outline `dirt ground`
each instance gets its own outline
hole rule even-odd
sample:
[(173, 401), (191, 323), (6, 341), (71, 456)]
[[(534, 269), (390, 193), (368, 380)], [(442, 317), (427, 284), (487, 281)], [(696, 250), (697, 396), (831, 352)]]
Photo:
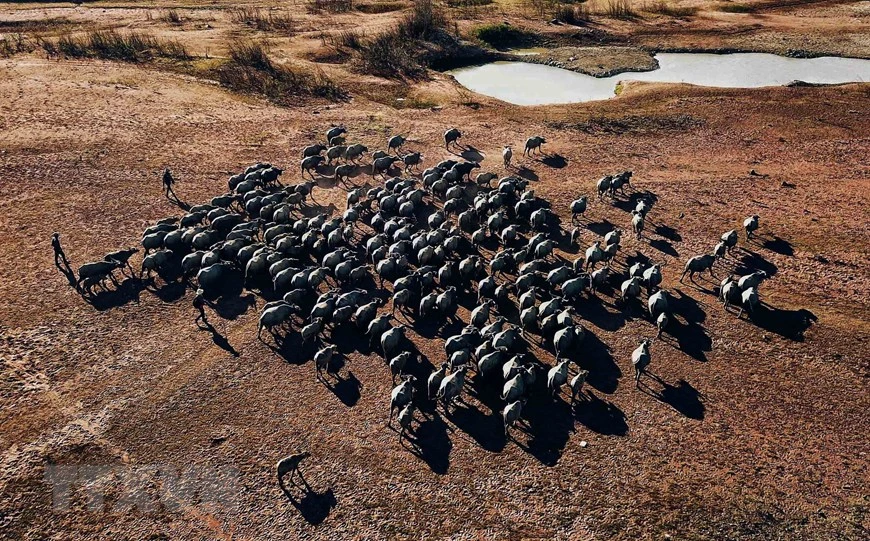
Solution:
[[(96, 61), (48, 60), (36, 52), (0, 60), (0, 292), (0, 538), (19, 539), (863, 539), (870, 527), (867, 419), (870, 331), (870, 164), (869, 84), (812, 88), (718, 89), (630, 82), (616, 99), (568, 106), (517, 107), (472, 94), (441, 74), (414, 83), (406, 93), (435, 106), (415, 109), (353, 91), (349, 102), (282, 108), (187, 75), (142, 65)], [(225, 192), (227, 176), (260, 159), (286, 167), (284, 182), (296, 182), (299, 151), (335, 123), (348, 126), (349, 139), (382, 149), (389, 134), (407, 134), (428, 165), (451, 156), (441, 145), (443, 130), (455, 125), (484, 157), (483, 169), (501, 173), (501, 147), (512, 143), (517, 155), (529, 134), (546, 135), (545, 157), (516, 159), (537, 195), (548, 198), (567, 226), (569, 201), (584, 193), (591, 198), (580, 243), (583, 249), (613, 226), (628, 229), (635, 196), (655, 196), (646, 238), (624, 240), (616, 270), (642, 256), (665, 264), (664, 277), (678, 316), (666, 335), (653, 343), (650, 390), (636, 390), (629, 356), (640, 340), (656, 332), (639, 307), (618, 307), (613, 289), (577, 306), (588, 334), (576, 358), (590, 373), (588, 399), (573, 407), (566, 400), (535, 399), (513, 441), (503, 438), (499, 400), (473, 377), (465, 404), (451, 414), (424, 412), (411, 445), (386, 426), (391, 386), (389, 370), (353, 330), (333, 335), (346, 361), (328, 387), (315, 379), (311, 348), (273, 348), (255, 338), (262, 299), (246, 291), (209, 312), (216, 334), (197, 329), (191, 290), (159, 280), (146, 288), (131, 278), (116, 292), (87, 303), (54, 266), (49, 236), (56, 230), (74, 267), (139, 241), (146, 226), (180, 211), (161, 196), (159, 173), (167, 166), (179, 177), (178, 196), (193, 204)], [(748, 15), (704, 10), (688, 19), (599, 20), (596, 26), (638, 46), (804, 50), (869, 57), (867, 2), (820, 2), (776, 6)], [(0, 3), (0, 20), (68, 18), (75, 32), (93, 25), (141, 28), (189, 42), (195, 54), (218, 54), (237, 33), (216, 4), (188, 11), (181, 29), (144, 15), (143, 7), (122, 3), (79, 7)], [(755, 212), (762, 217), (758, 241), (745, 244), (695, 283), (677, 281), (685, 259), (707, 251), (724, 232)], [(764, 305), (753, 321), (724, 311), (712, 291), (724, 274), (756, 269), (773, 276), (759, 288)], [(233, 490), (217, 505), (178, 495), (155, 470), (191, 468)], [(304, 448), (312, 454), (302, 465), (310, 490), (293, 502), (276, 485), (275, 461)], [(70, 508), (58, 507), (51, 465), (105, 467), (76, 485)], [(626, 168), (634, 171), (634, 195), (600, 202), (593, 197), (595, 179)], [(276, 50), (300, 62), (319, 46), (314, 15), (299, 15), (313, 29), (276, 42)], [(424, 323), (408, 335), (427, 361), (438, 366), (446, 355), (434, 325)], [(398, 14), (321, 16), (332, 28), (356, 24), (375, 32)], [(459, 22), (464, 27), (504, 16), (546, 29), (510, 3)], [(369, 84), (393, 89), (395, 83), (351, 74), (338, 64), (323, 69), (353, 89)], [(318, 204), (343, 208), (345, 190), (325, 181), (313, 193)], [(131, 506), (124, 494), (139, 485), (148, 497)], [(84, 499), (89, 492), (106, 496), (102, 507)], [(532, 352), (548, 365), (554, 359), (533, 344)]]

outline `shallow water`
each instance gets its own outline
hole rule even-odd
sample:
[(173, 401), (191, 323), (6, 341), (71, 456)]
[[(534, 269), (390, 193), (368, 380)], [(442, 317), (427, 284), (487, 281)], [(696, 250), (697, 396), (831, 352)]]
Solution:
[(628, 72), (605, 78), (597, 78), (567, 70), (544, 65), (520, 62), (496, 62), (483, 65), (457, 69), (450, 72), (460, 84), (474, 91), (518, 105), (531, 105), (573, 103), (605, 99), (612, 97), (618, 82), (625, 80), (695, 84), (714, 87), (747, 88), (784, 85), (796, 80), (812, 83), (838, 83), (870, 81), (870, 60), (835, 57), (800, 59), (761, 53), (710, 54), (702, 53), (661, 53), (655, 56), (661, 66), (657, 70), (646, 72)]

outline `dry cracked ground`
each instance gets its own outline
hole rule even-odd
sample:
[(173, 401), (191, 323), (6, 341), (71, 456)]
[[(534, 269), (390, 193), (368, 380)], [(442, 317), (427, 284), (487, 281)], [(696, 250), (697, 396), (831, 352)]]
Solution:
[[(870, 85), (728, 89), (632, 83), (615, 99), (568, 106), (519, 107), (472, 94), (438, 72), (408, 83), (359, 74), (343, 64), (323, 64), (323, 70), (350, 90), (349, 100), (278, 105), (256, 95), (239, 95), (186, 70), (93, 59), (50, 59), (36, 49), (0, 60), (0, 359), (3, 369), (0, 390), (0, 537), (18, 539), (860, 539), (868, 534), (868, 377), (870, 254)], [(471, 377), (464, 404), (448, 415), (423, 408), (409, 442), (386, 426), (391, 382), (388, 368), (353, 329), (324, 335), (343, 351), (343, 366), (325, 384), (315, 378), (312, 346), (256, 340), (257, 319), (264, 300), (246, 290), (209, 311), (216, 333), (197, 328), (191, 290), (177, 283), (127, 281), (94, 299), (84, 299), (54, 266), (49, 236), (56, 230), (74, 267), (139, 241), (146, 226), (180, 211), (161, 194), (159, 172), (170, 166), (181, 198), (195, 204), (225, 191), (227, 176), (260, 159), (286, 167), (284, 183), (297, 182), (300, 150), (337, 123), (347, 126), (350, 139), (382, 149), (389, 134), (407, 134), (428, 165), (451, 156), (440, 143), (444, 130), (454, 125), (483, 157), (483, 169), (501, 173), (501, 148), (538, 133), (546, 136), (545, 157), (515, 159), (537, 195), (547, 198), (568, 228), (570, 201), (583, 193), (591, 197), (580, 240), (581, 250), (614, 226), (626, 229), (638, 193), (655, 199), (644, 239), (626, 238), (613, 268), (619, 272), (641, 256), (664, 264), (665, 286), (674, 298), (676, 321), (654, 346), (647, 392), (635, 388), (629, 353), (656, 329), (637, 307), (620, 306), (612, 287), (576, 306), (589, 335), (573, 357), (590, 373), (587, 398), (572, 407), (566, 395), (551, 401), (541, 389), (511, 441), (503, 437), (499, 402), (488, 384)], [(754, 13), (725, 13), (709, 3), (687, 2), (702, 9), (683, 19), (648, 14), (629, 20), (595, 17), (596, 30), (639, 47), (760, 50), (805, 49), (867, 57), (867, 2), (757, 3)], [(166, 3), (0, 4), (0, 21), (63, 19), (69, 21), (44, 33), (81, 32), (90, 26), (132, 28), (183, 40), (194, 55), (222, 55), (229, 41), (250, 31), (226, 17), (227, 2), (175, 6), (186, 20), (180, 27), (161, 19)], [(272, 36), (275, 54), (300, 60), (323, 46), (318, 27), (383, 29), (404, 12), (308, 14), (303, 4), (274, 4), (293, 13), (303, 26), (291, 36)], [(715, 276), (679, 283), (682, 265), (753, 213), (761, 216), (759, 236), (716, 265)], [(764, 305), (752, 319), (724, 311), (713, 291), (725, 274), (759, 269), (772, 276), (759, 288)], [(486, 22), (508, 20), (542, 32), (563, 32), (518, 3), (499, 3), (456, 17), (461, 31)], [(289, 499), (275, 482), (275, 461), (301, 449), (311, 453), (302, 468), (310, 489), (293, 488)], [(433, 322), (417, 322), (408, 335), (425, 363), (444, 362), (443, 338)], [(624, 168), (634, 170), (634, 190), (612, 201), (593, 197), (595, 179)], [(344, 207), (345, 188), (323, 179), (312, 195), (323, 210)], [(554, 360), (531, 339), (530, 351), (548, 365)], [(562, 244), (558, 254), (573, 260), (578, 249)], [(467, 321), (471, 301), (458, 312)]]

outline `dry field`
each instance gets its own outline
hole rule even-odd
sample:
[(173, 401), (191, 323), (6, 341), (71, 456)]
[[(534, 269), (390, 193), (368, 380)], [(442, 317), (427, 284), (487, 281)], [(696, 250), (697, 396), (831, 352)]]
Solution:
[[(870, 526), (869, 395), (870, 299), (870, 84), (732, 90), (629, 82), (617, 99), (568, 106), (518, 107), (473, 94), (439, 72), (391, 80), (358, 72), (353, 51), (330, 45), (322, 31), (359, 30), (367, 39), (388, 29), (404, 13), (359, 6), (352, 13), (309, 12), (304, 2), (260, 3), (292, 18), (292, 29), (256, 29), (232, 17), (233, 2), (156, 2), (0, 3), (0, 34), (20, 33), (34, 45), (0, 58), (0, 359), (0, 538), (18, 539), (866, 539)], [(501, 173), (501, 147), (543, 133), (548, 158), (516, 160), (537, 195), (548, 198), (567, 226), (569, 201), (585, 193), (591, 200), (580, 244), (584, 248), (613, 226), (629, 229), (629, 196), (599, 202), (593, 197), (595, 180), (607, 173), (633, 169), (635, 190), (656, 198), (645, 239), (625, 238), (615, 269), (642, 256), (665, 263), (665, 285), (676, 303), (677, 321), (654, 346), (648, 392), (635, 389), (630, 352), (656, 330), (640, 310), (618, 307), (614, 290), (577, 305), (588, 335), (576, 358), (590, 373), (588, 399), (575, 406), (541, 396), (530, 403), (523, 426), (511, 441), (503, 438), (499, 400), (473, 377), (465, 403), (452, 413), (424, 411), (409, 443), (386, 426), (391, 385), (389, 369), (353, 330), (334, 334), (345, 364), (327, 386), (316, 380), (311, 348), (273, 348), (255, 338), (262, 298), (246, 290), (209, 313), (217, 333), (197, 329), (191, 289), (157, 280), (149, 285), (129, 277), (120, 290), (86, 301), (53, 265), (50, 234), (57, 230), (74, 267), (139, 241), (146, 226), (180, 211), (162, 196), (159, 173), (168, 166), (180, 179), (175, 191), (188, 203), (202, 202), (225, 191), (227, 176), (260, 159), (284, 166), (284, 183), (297, 182), (299, 151), (335, 124), (347, 125), (350, 140), (383, 149), (390, 134), (409, 134), (408, 148), (423, 151), (428, 166), (450, 156), (441, 143), (444, 130), (455, 125), (483, 156), (483, 169)], [(532, 3), (500, 2), (488, 6), (446, 9), (462, 37), (481, 24), (508, 20), (557, 44), (617, 43), (657, 49), (796, 51), (870, 57), (870, 2), (746, 2), (750, 13), (721, 12), (720, 2), (679, 2), (693, 13), (674, 18), (634, 1), (638, 14), (624, 19), (595, 14), (587, 26), (549, 25)], [(345, 100), (306, 96), (282, 105), (257, 94), (229, 91), (213, 75), (234, 41), (268, 38), (273, 59), (327, 77), (346, 92)], [(135, 31), (182, 44), (193, 60), (114, 61), (96, 58), (50, 58), (37, 42), (95, 30)], [(758, 238), (715, 266), (716, 277), (678, 283), (683, 263), (755, 212), (762, 217)], [(764, 305), (753, 321), (724, 311), (712, 290), (727, 272), (763, 269), (773, 276), (759, 288)], [(302, 466), (311, 490), (294, 503), (275, 483), (275, 461), (302, 448), (313, 455)], [(188, 469), (192, 478), (229, 487), (219, 503), (189, 497), (163, 473)], [(444, 361), (443, 341), (433, 323), (423, 323), (408, 337), (433, 366)], [(320, 206), (344, 208), (345, 189), (324, 180), (313, 193)], [(67, 507), (53, 471), (79, 472)], [(553, 357), (532, 344), (531, 352), (550, 365)]]

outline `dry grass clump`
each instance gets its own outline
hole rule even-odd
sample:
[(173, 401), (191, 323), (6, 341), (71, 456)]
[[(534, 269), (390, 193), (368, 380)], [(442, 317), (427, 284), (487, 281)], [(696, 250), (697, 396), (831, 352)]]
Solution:
[(244, 7), (230, 9), (230, 19), (234, 22), (248, 26), (260, 31), (293, 31), (296, 26), (296, 22), (289, 15), (273, 10), (263, 10), (258, 8)]
[(346, 93), (324, 74), (305, 71), (300, 69), (275, 63), (269, 56), (267, 46), (262, 43), (249, 41), (232, 44), (229, 50), (229, 60), (217, 69), (217, 80), (222, 86), (238, 92), (260, 94), (276, 103), (284, 105), (298, 102), (300, 97), (316, 97), (334, 100), (345, 99)]
[(355, 5), (355, 9), (360, 12), (368, 14), (377, 14), (397, 11), (405, 8), (407, 6), (400, 2), (375, 2), (373, 3), (363, 3)]
[(18, 33), (12, 33), (0, 37), (0, 58), (7, 58), (20, 53), (25, 53), (33, 51), (36, 47), (36, 43), (24, 34)]
[(177, 41), (171, 40), (162, 40), (136, 32), (120, 33), (113, 30), (102, 30), (90, 32), (78, 37), (70, 35), (63, 36), (55, 40), (41, 40), (40, 44), (50, 56), (62, 56), (72, 58), (94, 58), (132, 62), (141, 62), (151, 60), (155, 58), (164, 58), (176, 60), (189, 60), (191, 56), (183, 45)]
[(643, 10), (650, 13), (655, 13), (677, 18), (682, 18), (694, 15), (699, 11), (699, 8), (694, 6), (677, 6), (665, 0), (659, 0), (651, 4), (646, 4)]
[(353, 0), (307, 0), (307, 8), (309, 12), (317, 12), (342, 13), (352, 11), (354, 8), (354, 4)]

